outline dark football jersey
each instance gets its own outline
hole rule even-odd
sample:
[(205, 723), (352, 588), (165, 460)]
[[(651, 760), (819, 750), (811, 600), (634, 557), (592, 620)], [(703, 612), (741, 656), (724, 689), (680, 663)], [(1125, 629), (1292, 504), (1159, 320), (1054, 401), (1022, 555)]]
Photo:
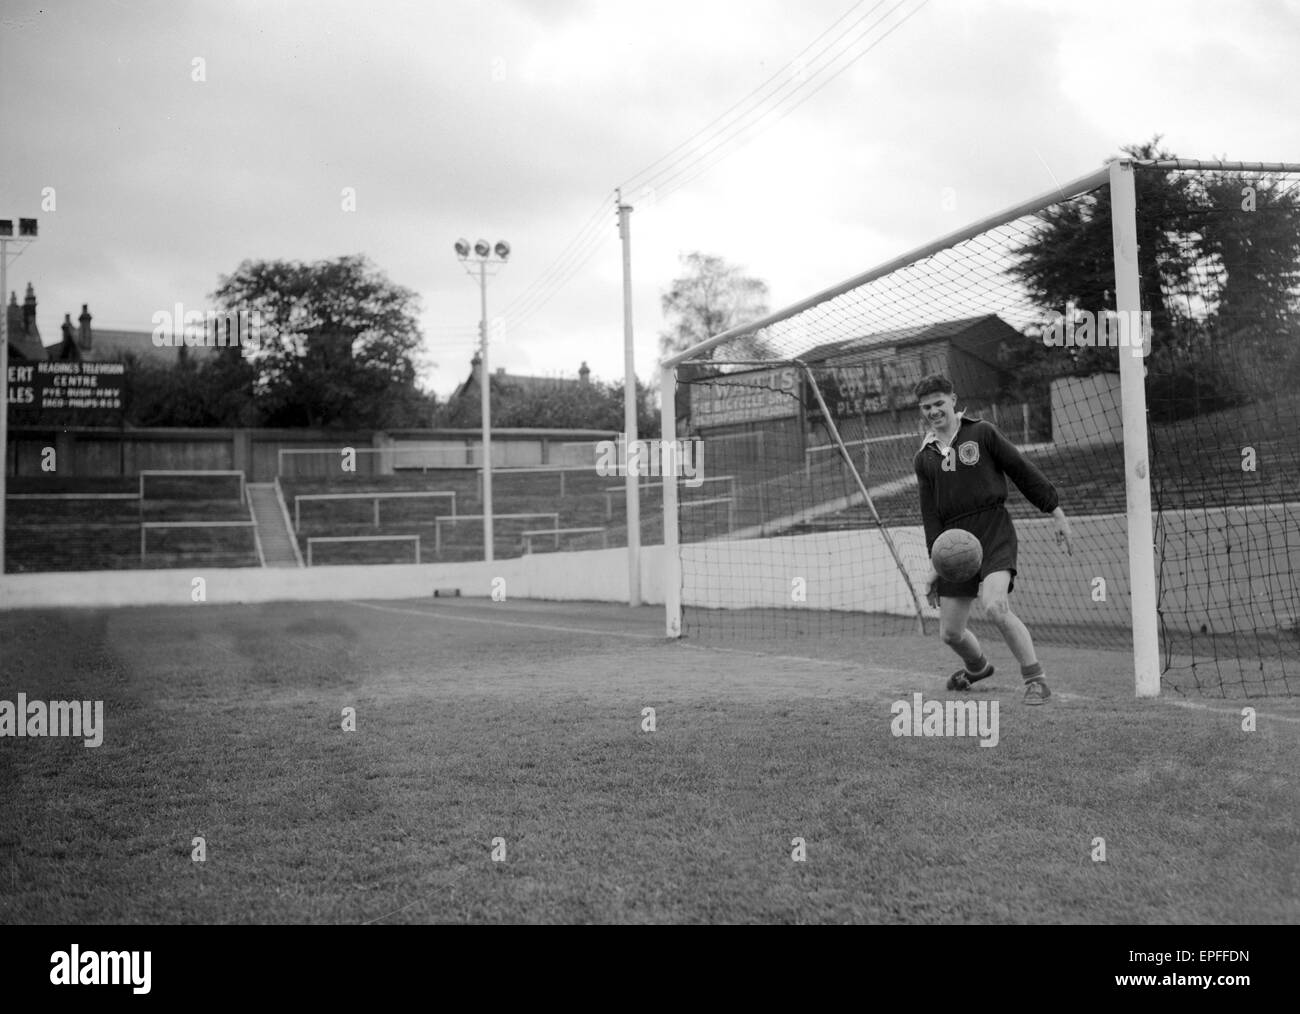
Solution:
[(933, 433), (927, 436), (914, 461), (928, 553), (938, 535), (964, 517), (1006, 503), (1008, 476), (1032, 504), (1046, 514), (1058, 507), (1058, 494), (1052, 483), (992, 424), (974, 417), (962, 416), (952, 445), (944, 450)]

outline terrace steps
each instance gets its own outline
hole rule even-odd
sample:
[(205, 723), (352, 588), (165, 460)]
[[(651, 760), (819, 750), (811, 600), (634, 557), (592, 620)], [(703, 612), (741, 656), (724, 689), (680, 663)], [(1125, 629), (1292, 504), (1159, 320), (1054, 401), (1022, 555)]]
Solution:
[(249, 483), (246, 489), (263, 553), (265, 567), (297, 567), (301, 565), (294, 549), (294, 536), (290, 530), (274, 483)]

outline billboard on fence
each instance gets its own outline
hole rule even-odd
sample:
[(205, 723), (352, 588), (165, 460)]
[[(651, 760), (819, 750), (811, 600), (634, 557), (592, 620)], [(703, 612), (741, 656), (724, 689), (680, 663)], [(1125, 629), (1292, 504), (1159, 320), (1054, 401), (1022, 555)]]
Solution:
[[(855, 359), (852, 363), (818, 364), (813, 367), (823, 396), (832, 415), (837, 418), (855, 417), (874, 413), (915, 407), (915, 400), (912, 391), (923, 375), (923, 360), (920, 354), (900, 354), (893, 347)], [(816, 397), (810, 391), (805, 395), (806, 414), (809, 421), (818, 421), (821, 415)]]
[(11, 364), (8, 371), (8, 397), (10, 405), (33, 407), (41, 411), (71, 409), (89, 412), (121, 413), (126, 365), (113, 362), (46, 362)]
[(795, 416), (799, 408), (799, 371), (792, 366), (774, 369), (716, 376), (705, 383), (692, 386), (690, 408), (692, 424), (699, 428), (706, 428)]

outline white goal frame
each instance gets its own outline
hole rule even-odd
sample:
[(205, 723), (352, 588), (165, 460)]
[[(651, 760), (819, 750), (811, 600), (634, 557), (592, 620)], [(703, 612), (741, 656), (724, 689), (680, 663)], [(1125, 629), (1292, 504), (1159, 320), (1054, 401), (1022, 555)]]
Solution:
[[(663, 361), (660, 372), (663, 446), (674, 449), (678, 437), (675, 400), (677, 367), (728, 341), (761, 330), (946, 249), (1032, 213), (1105, 186), (1110, 188), (1116, 308), (1121, 318), (1135, 319), (1140, 309), (1135, 169), (1270, 172), (1300, 172), (1300, 165), (1284, 163), (1205, 161), (1180, 159), (1145, 160), (1121, 156), (1100, 169), (952, 233), (756, 321), (717, 334)], [(1119, 354), (1135, 685), (1137, 697), (1157, 697), (1160, 690), (1160, 670), (1156, 573), (1144, 380), (1145, 364), (1141, 357)], [(681, 637), (682, 609), (682, 573), (676, 469), (666, 467), (663, 494), (666, 634), (671, 638)]]

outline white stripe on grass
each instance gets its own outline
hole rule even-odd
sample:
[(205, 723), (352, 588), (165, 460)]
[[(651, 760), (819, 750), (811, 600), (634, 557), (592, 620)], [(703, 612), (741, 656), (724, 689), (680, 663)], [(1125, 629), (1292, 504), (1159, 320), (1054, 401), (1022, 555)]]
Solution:
[[(459, 612), (454, 615), (436, 613), (431, 611), (384, 606), (355, 600), (345, 600), (349, 604), (384, 612), (464, 623), (477, 623), (493, 626), (507, 626), (556, 632), (585, 634), (602, 637), (612, 637), (663, 642), (669, 641), (666, 635), (614, 630), (567, 626), (559, 624), (544, 624), (502, 619), (467, 616)], [(678, 647), (688, 650), (738, 654), (750, 657), (805, 663), (829, 667), (862, 670), (862, 663), (853, 661), (820, 659), (690, 644), (679, 642)], [(924, 674), (872, 666), (871, 672), (914, 677)]]
[[(464, 623), (477, 623), (492, 626), (507, 626), (548, 631), (652, 641), (668, 641), (666, 635), (526, 622), (522, 621), (468, 616), (458, 612), (454, 615), (446, 615), (424, 610), (399, 608), (354, 600), (346, 600), (348, 604), (383, 612)], [(866, 668), (861, 662), (822, 659), (692, 644), (679, 643), (679, 647), (688, 650), (731, 654), (860, 671), (912, 680), (918, 678), (933, 678), (933, 674), (871, 666)], [(1214, 707), (1196, 702), (1173, 700), (1162, 694), (1156, 703), (1225, 715), (1240, 717), (1240, 710)], [(1262, 711), (1255, 705), (1241, 705), (1255, 707), (1257, 716), (1300, 725), (1300, 718), (1273, 714)], [(1054, 691), (1053, 696), (1058, 699), (1095, 703), (1096, 699), (1077, 693)]]

